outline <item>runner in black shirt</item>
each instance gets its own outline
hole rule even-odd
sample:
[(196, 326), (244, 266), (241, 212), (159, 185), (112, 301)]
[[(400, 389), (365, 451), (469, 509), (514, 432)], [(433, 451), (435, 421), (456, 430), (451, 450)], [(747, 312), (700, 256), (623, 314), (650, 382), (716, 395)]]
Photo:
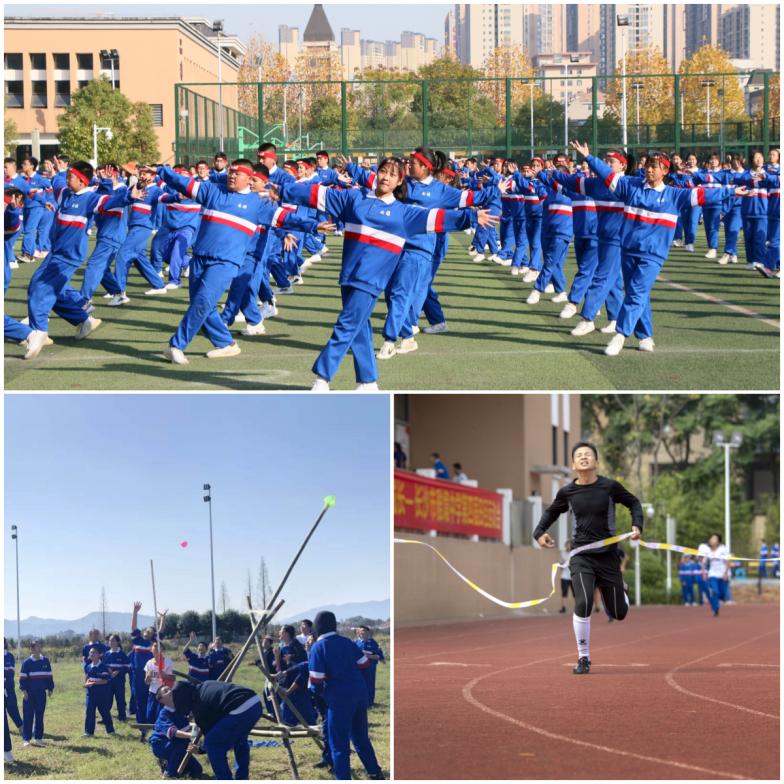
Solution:
[[(533, 537), (542, 547), (553, 548), (556, 542), (545, 532), (562, 514), (571, 510), (574, 520), (572, 535), (572, 549), (616, 535), (615, 504), (622, 503), (630, 510), (632, 517), (632, 539), (639, 539), (643, 528), (643, 516), (641, 502), (616, 481), (597, 474), (598, 453), (595, 446), (586, 442), (579, 442), (572, 448), (572, 469), (578, 475), (576, 479), (559, 490), (553, 502), (543, 513)], [(575, 610), (573, 624), (578, 650), (578, 664), (572, 671), (576, 674), (587, 674), (590, 670), (590, 629), (594, 592), (597, 586), (601, 591), (606, 611), (612, 619), (623, 620), (628, 612), (628, 601), (620, 567), (622, 558), (620, 547), (616, 544), (573, 556), (569, 563), (575, 598)]]

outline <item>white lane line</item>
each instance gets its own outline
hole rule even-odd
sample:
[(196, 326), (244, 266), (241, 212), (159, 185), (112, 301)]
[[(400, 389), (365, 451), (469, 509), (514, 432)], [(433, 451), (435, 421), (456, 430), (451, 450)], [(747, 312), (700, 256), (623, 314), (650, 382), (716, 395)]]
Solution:
[(772, 668), (779, 669), (780, 665), (778, 664), (768, 664), (746, 663), (721, 663), (716, 666), (722, 668), (738, 667), (761, 668)]
[(677, 283), (662, 276), (658, 276), (657, 280), (677, 290), (689, 293), (696, 297), (713, 304), (717, 304), (735, 312), (754, 318), (776, 329), (780, 329), (780, 322), (776, 320), (768, 319), (748, 308), (730, 303), (715, 296), (698, 291), (682, 284)]
[(733, 650), (773, 634), (778, 634), (778, 629), (745, 640), (732, 646), (708, 654), (675, 667), (665, 675), (665, 680), (670, 686), (683, 694), (744, 712), (763, 717), (779, 720), (779, 716), (754, 709), (694, 692), (683, 687), (675, 681), (674, 674), (686, 667), (725, 652)]
[[(623, 668), (634, 667), (640, 668), (645, 667), (649, 667), (650, 665), (646, 663), (633, 663), (621, 664), (599, 663), (591, 663), (591, 669), (611, 667)], [(562, 664), (561, 666), (570, 667), (574, 666), (570, 661)]]
[[(592, 743), (576, 738), (547, 731), (540, 727), (527, 723), (489, 707), (473, 696), (472, 689), (483, 680), (521, 668), (547, 662), (552, 662), (552, 656), (534, 661), (501, 669), (473, 679), (463, 689), (463, 697), (467, 702), (485, 713), (545, 737), (590, 749), (616, 755), (708, 774), (712, 776), (741, 780), (748, 777), (724, 771), (719, 771), (672, 760), (668, 760)], [(671, 631), (601, 648), (596, 650), (605, 650), (643, 642), (676, 633)], [(568, 654), (554, 658), (561, 659), (573, 654)]]
[(485, 664), (477, 663), (473, 664), (456, 662), (431, 662), (424, 666), (445, 666), (468, 667), (489, 667), (489, 664)]

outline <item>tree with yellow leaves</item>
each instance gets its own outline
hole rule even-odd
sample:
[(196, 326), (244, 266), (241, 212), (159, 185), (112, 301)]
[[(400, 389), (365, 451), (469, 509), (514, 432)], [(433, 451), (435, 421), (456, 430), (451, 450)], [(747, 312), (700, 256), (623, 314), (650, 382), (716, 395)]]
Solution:
[[(674, 121), (673, 77), (657, 76), (669, 72), (668, 63), (657, 46), (628, 50), (625, 56), (627, 121), (629, 127), (634, 125), (639, 113), (640, 125), (656, 125)], [(607, 93), (605, 114), (620, 119), (622, 115), (623, 80), (620, 76), (624, 64), (620, 60), (615, 70), (617, 78), (609, 80)]]
[[(683, 103), (684, 123), (705, 124), (710, 114), (711, 125), (720, 123), (723, 102), (723, 121), (730, 121), (747, 119), (743, 93), (739, 79), (735, 75), (721, 76), (711, 76), (715, 74), (734, 74), (737, 70), (731, 63), (729, 54), (720, 48), (708, 45), (704, 45), (687, 60), (682, 61), (680, 68)], [(710, 111), (708, 104), (710, 99)]]
[[(512, 105), (519, 106), (530, 99), (530, 82), (524, 80), (535, 78), (536, 73), (524, 48), (519, 45), (497, 47), (486, 59), (483, 68), (484, 76), (499, 81), (487, 82), (480, 82), (478, 86), (479, 92), (491, 100), (495, 106), (497, 119), (501, 122), (505, 122), (506, 100), (506, 79), (511, 78)], [(541, 88), (534, 86), (534, 97), (535, 101), (541, 94)]]
[[(780, 117), (780, 73), (772, 73), (769, 78), (769, 88), (770, 92), (769, 101), (769, 111), (771, 117)], [(754, 119), (762, 119), (764, 114), (763, 104), (760, 100), (759, 105), (754, 114)]]
[[(239, 92), (239, 109), (243, 113), (254, 117), (258, 115), (258, 98), (257, 83), (284, 82), (292, 77), (286, 60), (258, 35), (254, 35), (248, 40), (246, 54), (238, 72)], [(265, 121), (269, 118), (272, 124), (280, 121), (279, 116), (282, 115), (283, 89), (281, 85), (264, 85), (263, 94)]]

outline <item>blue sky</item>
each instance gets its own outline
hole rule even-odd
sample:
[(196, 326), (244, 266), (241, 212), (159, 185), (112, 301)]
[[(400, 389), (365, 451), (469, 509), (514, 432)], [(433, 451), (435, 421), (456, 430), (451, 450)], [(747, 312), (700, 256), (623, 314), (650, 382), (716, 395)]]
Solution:
[(134, 600), (143, 601), (143, 613), (153, 613), (149, 561), (154, 558), (159, 609), (204, 611), (210, 607), (208, 505), (202, 501), (204, 482), (212, 484), (216, 595), (224, 579), (233, 608), (243, 608), (249, 568), (255, 583), (262, 554), (276, 586), (320, 510), (325, 496), (334, 493), (338, 502), (325, 516), (284, 590), (284, 615), (321, 604), (389, 598), (390, 485), (389, 406), (388, 396), (232, 395), (5, 395), (5, 618), (16, 618), (14, 552), (10, 536), (11, 523), (20, 529), (21, 615), (70, 619), (98, 609), (101, 586), (105, 587), (110, 611), (130, 611)]
[[(111, 13), (128, 16), (205, 16), (212, 19), (224, 18), (226, 33), (238, 35), (243, 40), (251, 35), (260, 34), (266, 40), (278, 46), (278, 25), (283, 24), (304, 29), (313, 7), (313, 3), (268, 4), (264, 3), (228, 4), (183, 2), (166, 4), (141, 2), (133, 4), (107, 2), (101, 5), (68, 3), (56, 4), (31, 3), (22, 5), (6, 4), (4, 12), (6, 16), (75, 16)], [(404, 29), (422, 33), (443, 43), (444, 18), (454, 4), (379, 3), (327, 4), (323, 6), (339, 44), (341, 28), (360, 29), (363, 38), (374, 40), (397, 40)]]

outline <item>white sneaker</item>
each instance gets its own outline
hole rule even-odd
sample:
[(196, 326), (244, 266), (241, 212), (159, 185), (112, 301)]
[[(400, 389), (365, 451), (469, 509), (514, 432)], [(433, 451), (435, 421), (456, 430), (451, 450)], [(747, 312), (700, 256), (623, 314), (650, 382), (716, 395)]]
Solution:
[(379, 391), (379, 388), (377, 382), (369, 382), (367, 383), (360, 383), (356, 386), (355, 391), (366, 392), (375, 391)]
[(539, 275), (539, 270), (528, 269), (530, 270), (524, 275), (523, 280), (524, 283), (534, 283), (537, 279)]
[(107, 304), (112, 307), (125, 305), (130, 302), (130, 298), (124, 293), (120, 293), (111, 297), (111, 298)]
[(340, 237), (344, 236), (344, 234), (343, 230), (337, 230), (334, 232), (335, 236)]
[[(12, 269), (18, 269), (19, 267), (19, 263), (18, 263), (15, 258), (13, 261), (9, 262), (9, 268)], [(10, 752), (6, 753), (10, 755)]]
[(541, 295), (537, 289), (533, 289), (526, 300), (526, 303), (530, 305), (535, 305), (540, 301)]
[(568, 302), (567, 303), (562, 310), (558, 316), (563, 319), (568, 319), (573, 317), (577, 312), (577, 307), (574, 303)]
[(161, 270), (157, 272), (158, 276), (163, 280), (165, 279), (165, 275), (163, 271), (164, 270)]
[(391, 358), (397, 353), (397, 350), (394, 342), (385, 340), (380, 349), (376, 355), (377, 359), (384, 360)]
[(317, 376), (311, 388), (311, 391), (316, 392), (325, 392), (330, 390), (329, 382), (322, 378)]
[(25, 325), (29, 326), (29, 316), (26, 316), (20, 320), (20, 323)]
[(235, 341), (233, 343), (225, 347), (213, 349), (207, 352), (206, 356), (210, 359), (215, 359), (226, 358), (238, 355), (241, 353), (241, 348)]
[(277, 315), (278, 311), (277, 306), (273, 303), (266, 303), (266, 302), (261, 305), (260, 312), (264, 319), (271, 318)]
[(511, 271), (511, 275), (514, 276), (519, 276), (521, 273), (520, 267), (512, 266)]
[(291, 284), (285, 288), (275, 287), (272, 289), (275, 294), (289, 294), (295, 292), (293, 287)]
[(607, 334), (614, 334), (616, 331), (616, 321), (614, 320), (609, 322), (605, 327), (601, 328), (600, 332)]
[(31, 745), (30, 741), (23, 741), (23, 747), (27, 747)]
[(551, 302), (558, 304), (568, 301), (568, 296), (565, 291), (557, 294), (551, 298)]
[(103, 295), (103, 298), (106, 299), (111, 299), (116, 295), (111, 295), (113, 294), (107, 292), (107, 293)]
[(427, 334), (436, 334), (448, 332), (448, 327), (446, 322), (443, 322), (424, 328), (423, 332)]
[(168, 345), (164, 350), (163, 354), (165, 358), (174, 364), (183, 365), (189, 364), (189, 360), (181, 349)]
[(330, 251), (329, 247), (325, 245), (320, 251), (320, 255), (323, 256), (327, 255)]
[(694, 245), (690, 243), (685, 246), (686, 251), (689, 252), (694, 252)]
[(166, 291), (170, 291), (179, 289), (181, 285), (170, 282), (164, 287)]
[(165, 286), (160, 288), (153, 288), (148, 290), (144, 292), (145, 296), (152, 296), (163, 295), (167, 293), (167, 289)]
[(31, 739), (31, 744), (35, 746), (41, 747), (45, 746), (45, 743), (43, 739)]
[(750, 271), (754, 271), (755, 267), (754, 263), (749, 263), (747, 262), (745, 266), (745, 269)]
[(725, 253), (719, 258), (718, 263), (721, 265), (725, 265), (729, 263), (731, 258), (731, 254)]
[(182, 269), (181, 274), (182, 277), (186, 278), (186, 279), (190, 277), (190, 268), (189, 266)]
[(300, 267), (300, 271), (303, 271), (307, 269), (311, 266), (311, 261), (308, 259), (304, 260)]
[(90, 316), (88, 319), (81, 323), (77, 330), (76, 335), (76, 339), (84, 339), (100, 327), (102, 320)]
[(420, 328), (418, 325), (414, 324), (415, 325), (411, 325), (412, 332), (414, 336), (420, 333)]
[(731, 255), (730, 258), (730, 263), (736, 264), (738, 263), (738, 259), (737, 255)]
[(88, 301), (82, 308), (88, 315), (93, 312), (95, 311), (95, 306), (91, 303), (93, 302)]
[(625, 342), (625, 338), (626, 337), (617, 332), (605, 349), (604, 353), (608, 356), (617, 356), (621, 351)]
[(571, 336), (583, 336), (589, 334), (595, 330), (595, 325), (593, 321), (582, 319), (571, 331)]
[(290, 278), (290, 284), (296, 285), (300, 285), (303, 284), (304, 280), (302, 276), (303, 275), (298, 274)]
[(480, 263), (486, 261), (486, 257), (485, 257), (484, 253), (477, 253), (477, 254), (473, 256), (473, 261), (477, 263)]
[(549, 294), (553, 294), (555, 293), (554, 284), (551, 283), (546, 286), (544, 293)]
[(13, 756), (12, 751), (8, 751), (4, 752), (4, 762), (8, 763), (12, 763), (15, 761)]
[(499, 256), (498, 259), (497, 263), (504, 267), (511, 267), (512, 263), (512, 259), (501, 259)]
[(675, 247), (683, 247), (683, 241), (679, 239), (675, 239), (674, 241), (673, 239), (672, 245)]
[(27, 350), (23, 358), (27, 360), (36, 358), (45, 345), (48, 336), (45, 331), (35, 330), (30, 332), (27, 338)]
[(234, 323), (239, 323), (243, 324), (247, 323), (244, 315), (241, 311), (236, 314), (236, 315), (234, 319)]
[(399, 345), (396, 350), (398, 354), (403, 354), (412, 352), (418, 350), (418, 345), (414, 337), (402, 339)]
[(315, 254), (310, 256), (307, 260), (310, 264), (318, 262), (322, 260), (322, 258), (321, 254), (317, 253)]
[(715, 259), (717, 256), (717, 250), (711, 247), (705, 255), (705, 258), (710, 259)]
[(648, 337), (648, 338), (641, 339), (638, 346), (638, 350), (646, 352), (654, 352), (655, 344), (652, 338)]
[(478, 251), (474, 248), (470, 246), (467, 250), (469, 256), (473, 257), (477, 255)]
[(471, 228), (466, 228), (468, 229), (463, 230), (463, 233), (470, 236), (472, 233), (472, 232)]
[(262, 335), (266, 333), (266, 329), (262, 321), (257, 324), (253, 325), (246, 325), (245, 329), (241, 330), (241, 334), (245, 336), (253, 336)]

